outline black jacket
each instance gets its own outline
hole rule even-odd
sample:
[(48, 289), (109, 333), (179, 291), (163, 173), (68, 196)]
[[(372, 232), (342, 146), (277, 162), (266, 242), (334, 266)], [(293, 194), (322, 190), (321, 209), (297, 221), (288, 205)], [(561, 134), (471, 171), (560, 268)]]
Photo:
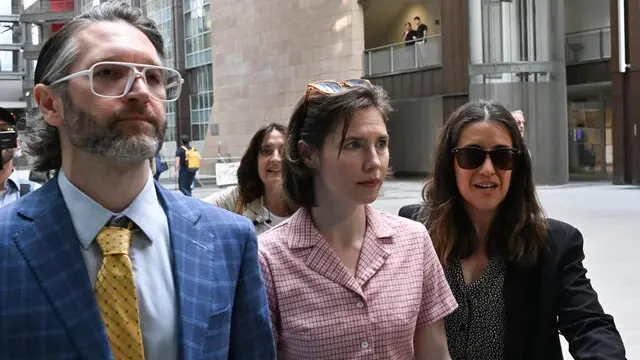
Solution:
[[(530, 268), (521, 267), (512, 263), (507, 264), (504, 284), (506, 319), (505, 344), (506, 360), (563, 360), (559, 336), (561, 333), (568, 342), (570, 352), (575, 359), (586, 360), (626, 360), (624, 345), (612, 317), (604, 312), (598, 300), (597, 294), (591, 285), (582, 262), (584, 258), (582, 235), (577, 229), (561, 221), (548, 219), (548, 245), (535, 266)], [(420, 212), (420, 205), (408, 205), (399, 210), (399, 216), (416, 219)]]

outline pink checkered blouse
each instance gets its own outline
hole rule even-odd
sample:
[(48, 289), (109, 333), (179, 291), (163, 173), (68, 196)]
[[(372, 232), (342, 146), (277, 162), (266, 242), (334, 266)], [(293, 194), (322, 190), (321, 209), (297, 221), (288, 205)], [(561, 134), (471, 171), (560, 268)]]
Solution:
[(273, 329), (277, 345), (279, 360), (325, 359), (329, 360), (354, 359), (409, 360), (413, 358), (413, 339), (416, 329), (441, 319), (456, 309), (457, 304), (448, 285), (427, 232), (423, 225), (413, 221), (377, 211), (366, 206), (367, 226), (355, 277), (348, 270), (316, 229), (307, 210), (301, 208), (291, 218), (259, 236), (259, 255), (269, 301)]

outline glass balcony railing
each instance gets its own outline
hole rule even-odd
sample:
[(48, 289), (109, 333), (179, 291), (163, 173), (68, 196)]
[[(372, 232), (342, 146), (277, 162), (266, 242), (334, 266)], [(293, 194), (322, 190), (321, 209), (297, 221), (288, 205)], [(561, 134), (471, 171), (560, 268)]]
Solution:
[(609, 26), (602, 28), (598, 28), (569, 33), (565, 34), (565, 56), (567, 64), (574, 64), (584, 62), (602, 60), (611, 58), (611, 31)]
[(397, 43), (365, 50), (363, 60), (364, 77), (387, 75), (411, 71), (425, 68), (442, 66), (442, 46), (440, 33), (426, 37), (423, 41), (414, 43), (406, 42)]

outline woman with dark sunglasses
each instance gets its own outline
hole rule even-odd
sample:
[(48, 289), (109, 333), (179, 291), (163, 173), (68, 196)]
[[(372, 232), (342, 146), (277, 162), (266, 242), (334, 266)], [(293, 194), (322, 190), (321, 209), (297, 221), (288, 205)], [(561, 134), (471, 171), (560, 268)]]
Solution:
[(376, 199), (385, 176), (389, 160), (387, 122), (390, 107), (386, 93), (381, 89), (361, 80), (338, 82), (319, 82), (311, 84), (290, 119), (283, 171), (285, 194), (301, 208), (287, 220), (259, 236), (259, 257), (268, 296), (273, 329), (279, 360), (336, 360), (340, 359), (433, 360), (450, 359), (447, 348), (443, 318), (457, 307), (425, 228), (418, 223), (377, 211), (369, 205)]
[(559, 333), (567, 339), (570, 351), (575, 359), (625, 359), (624, 346), (611, 316), (604, 313), (583, 267), (583, 238), (578, 230), (565, 223), (545, 217), (537, 198), (532, 177), (531, 162), (514, 118), (503, 106), (493, 102), (478, 101), (465, 104), (452, 114), (444, 126), (436, 156), (433, 179), (423, 189), (424, 205), (413, 217), (425, 223), (451, 288), (460, 307), (445, 319), (449, 350), (453, 360), (561, 360), (562, 356)]

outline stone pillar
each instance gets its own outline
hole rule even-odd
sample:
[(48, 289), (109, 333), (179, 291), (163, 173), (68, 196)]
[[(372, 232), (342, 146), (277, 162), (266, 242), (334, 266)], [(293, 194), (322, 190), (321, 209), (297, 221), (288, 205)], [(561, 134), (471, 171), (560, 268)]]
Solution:
[(211, 0), (214, 89), (214, 104), (209, 127), (217, 125), (219, 136), (207, 136), (203, 157), (215, 157), (219, 140), (222, 152), (234, 156), (241, 156), (247, 147), (249, 139), (260, 126), (272, 121), (287, 124), (294, 106), (305, 92), (306, 84), (314, 80), (360, 78), (363, 70), (364, 31), (363, 10), (356, 0), (306, 0), (302, 1), (280, 0), (257, 0), (249, 7), (241, 6), (236, 0)]
[[(611, 51), (612, 91), (613, 131), (613, 184), (631, 184), (640, 185), (640, 100), (640, 48), (640, 0), (626, 0), (622, 2), (626, 4), (624, 20), (618, 17), (618, 0), (611, 0), (611, 27), (612, 47)], [(623, 23), (626, 28), (625, 35), (626, 41), (622, 44), (618, 32), (618, 23)], [(625, 59), (620, 59), (619, 46), (626, 46)]]
[(534, 179), (537, 184), (560, 184), (568, 182), (568, 142), (566, 84), (566, 74), (564, 58), (564, 3), (556, 0), (515, 0), (508, 3), (497, 4), (483, 3), (484, 21), (488, 18), (487, 13), (492, 14), (491, 20), (495, 20), (495, 11), (501, 11), (502, 28), (499, 33), (501, 38), (483, 35), (483, 43), (491, 48), (500, 47), (503, 51), (501, 56), (494, 57), (483, 64), (471, 64), (470, 75), (473, 80), (480, 74), (485, 75), (485, 80), (481, 83), (470, 83), (470, 99), (492, 99), (502, 102), (511, 110), (521, 109), (527, 119), (527, 128), (525, 132), (525, 140), (531, 151), (534, 170)]

